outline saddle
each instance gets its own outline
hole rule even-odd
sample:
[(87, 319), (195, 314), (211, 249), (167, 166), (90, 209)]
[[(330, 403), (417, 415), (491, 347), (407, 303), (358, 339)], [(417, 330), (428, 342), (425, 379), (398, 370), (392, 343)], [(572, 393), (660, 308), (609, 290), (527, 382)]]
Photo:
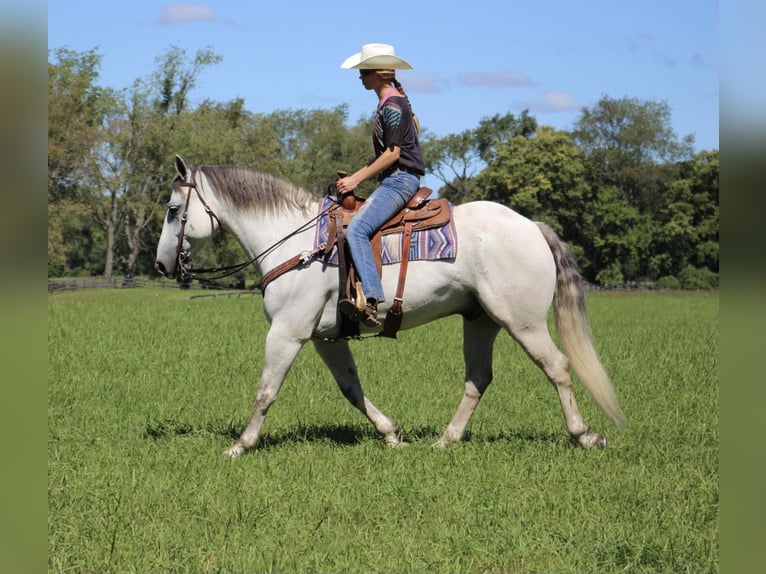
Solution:
[[(432, 192), (431, 188), (421, 187), (404, 208), (383, 225), (371, 240), (372, 249), (378, 274), (382, 273), (381, 257), (382, 251), (382, 235), (403, 233), (403, 242), (398, 283), (392, 305), (386, 315), (381, 336), (395, 338), (402, 322), (402, 300), (408, 264), (411, 238), (413, 232), (444, 226), (449, 222), (451, 214), (448, 199), (428, 199)], [(357, 308), (363, 308), (366, 302), (351, 258), (345, 244), (345, 229), (362, 206), (365, 200), (352, 192), (340, 197), (337, 208), (329, 213), (328, 239), (324, 254), (327, 258), (334, 247), (338, 247), (339, 277), (339, 302), (344, 299), (354, 301)], [(341, 336), (355, 336), (359, 334), (359, 324), (340, 313)]]

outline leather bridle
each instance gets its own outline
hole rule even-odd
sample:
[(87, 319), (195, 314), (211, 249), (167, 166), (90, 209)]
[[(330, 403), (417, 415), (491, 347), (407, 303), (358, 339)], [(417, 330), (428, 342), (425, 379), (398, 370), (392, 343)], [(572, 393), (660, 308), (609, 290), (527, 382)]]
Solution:
[(210, 220), (211, 228), (211, 235), (215, 230), (215, 223), (217, 221), (219, 228), (221, 224), (220, 220), (212, 210), (205, 200), (198, 187), (195, 180), (195, 169), (191, 170), (191, 181), (176, 181), (175, 185), (182, 188), (188, 188), (188, 191), (183, 213), (181, 217), (181, 228), (178, 235), (178, 241), (176, 253), (176, 265), (179, 271), (179, 275), (182, 280), (198, 278), (198, 276), (190, 270), (186, 264), (189, 258), (190, 254), (189, 250), (184, 250), (183, 245), (185, 234), (185, 229), (188, 219), (188, 213), (192, 194), (192, 190), (195, 192)]

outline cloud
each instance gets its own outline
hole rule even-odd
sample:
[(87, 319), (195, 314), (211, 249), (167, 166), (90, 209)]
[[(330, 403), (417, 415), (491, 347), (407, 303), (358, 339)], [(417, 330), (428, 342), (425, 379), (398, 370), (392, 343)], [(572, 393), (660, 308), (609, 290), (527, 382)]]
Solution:
[(581, 106), (578, 103), (572, 96), (564, 92), (556, 91), (550, 91), (545, 94), (543, 105), (547, 111), (566, 111), (579, 110)]
[(462, 85), (472, 87), (534, 87), (534, 82), (523, 74), (513, 72), (501, 71), (493, 73), (475, 73), (465, 74), (458, 77), (458, 82)]
[(415, 74), (404, 74), (397, 78), (402, 81), (405, 91), (419, 93), (441, 93), (445, 91), (449, 88), (450, 82), (446, 79), (436, 74), (430, 76), (426, 76)]
[(519, 108), (524, 108), (539, 112), (564, 112), (580, 110), (582, 106), (570, 95), (565, 92), (557, 91), (549, 91), (544, 94), (543, 100), (520, 100), (513, 104)]
[(426, 76), (415, 73), (402, 74), (399, 79), (403, 80), (404, 90), (420, 93), (443, 93), (450, 89), (453, 82), (466, 87), (482, 87), (497, 88), (516, 87), (521, 88), (532, 87), (536, 85), (529, 78), (521, 74), (510, 72), (497, 72), (495, 73), (472, 73), (460, 75), (452, 80), (437, 74)]
[(198, 21), (210, 21), (216, 19), (213, 12), (208, 6), (197, 4), (165, 4), (162, 8), (162, 12), (161, 16), (155, 23), (166, 25)]

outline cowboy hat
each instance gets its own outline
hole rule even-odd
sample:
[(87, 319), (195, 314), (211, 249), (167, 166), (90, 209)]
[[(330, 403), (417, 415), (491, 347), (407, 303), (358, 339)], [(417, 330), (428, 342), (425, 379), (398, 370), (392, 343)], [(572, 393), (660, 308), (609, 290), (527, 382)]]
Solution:
[(355, 54), (346, 59), (341, 65), (341, 69), (412, 69), (411, 65), (401, 58), (395, 56), (393, 45), (374, 43), (363, 45), (361, 52)]

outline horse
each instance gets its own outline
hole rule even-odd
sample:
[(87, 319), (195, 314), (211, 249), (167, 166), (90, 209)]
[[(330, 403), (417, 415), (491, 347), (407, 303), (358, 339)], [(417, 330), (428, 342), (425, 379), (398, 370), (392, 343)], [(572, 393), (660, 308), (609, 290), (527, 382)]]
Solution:
[[(556, 390), (568, 433), (576, 446), (606, 448), (606, 438), (586, 425), (575, 401), (570, 367), (612, 424), (620, 429), (626, 421), (611, 383), (594, 346), (585, 305), (585, 286), (569, 248), (546, 223), (535, 222), (496, 202), (478, 201), (453, 206), (453, 219), (460, 242), (456, 255), (448, 261), (410, 261), (402, 304), (402, 331), (454, 314), (463, 316), (464, 391), (455, 413), (434, 446), (443, 447), (461, 441), (472, 416), (493, 377), (493, 347), (497, 335), (503, 328), (538, 366)], [(157, 247), (155, 269), (165, 276), (188, 273), (190, 252), (222, 226), (233, 232), (262, 276), (292, 261), (262, 294), (264, 313), (269, 324), (262, 367), (251, 418), (238, 439), (223, 454), (235, 458), (256, 446), (264, 420), (301, 348), (309, 341), (331, 372), (343, 396), (366, 417), (390, 447), (406, 444), (400, 427), (369, 400), (363, 391), (347, 337), (339, 337), (338, 270), (312, 249), (320, 197), (286, 180), (257, 170), (234, 166), (188, 165), (176, 155), (176, 175)], [(396, 289), (399, 264), (383, 265), (382, 280), (387, 299), (377, 310), (382, 319), (391, 304), (387, 297)], [(547, 319), (551, 304), (563, 353), (555, 344), (548, 330)], [(382, 328), (360, 325), (360, 336), (374, 336)]]

